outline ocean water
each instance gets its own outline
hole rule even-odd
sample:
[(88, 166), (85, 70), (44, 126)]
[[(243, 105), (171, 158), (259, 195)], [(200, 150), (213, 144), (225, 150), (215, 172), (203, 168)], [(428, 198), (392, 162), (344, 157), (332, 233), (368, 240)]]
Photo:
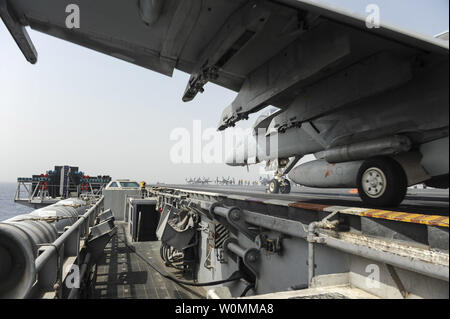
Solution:
[(0, 221), (8, 219), (17, 215), (24, 214), (31, 212), (33, 208), (18, 204), (14, 203), (14, 198), (16, 190), (17, 184), (15, 183), (0, 183)]

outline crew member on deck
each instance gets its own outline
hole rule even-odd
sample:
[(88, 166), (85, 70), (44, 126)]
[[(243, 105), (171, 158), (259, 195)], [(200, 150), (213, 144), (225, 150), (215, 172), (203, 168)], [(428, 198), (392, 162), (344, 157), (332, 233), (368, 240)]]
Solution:
[(147, 182), (144, 181), (140, 182), (141, 195), (143, 199), (144, 198), (145, 198), (147, 194), (146, 183)]

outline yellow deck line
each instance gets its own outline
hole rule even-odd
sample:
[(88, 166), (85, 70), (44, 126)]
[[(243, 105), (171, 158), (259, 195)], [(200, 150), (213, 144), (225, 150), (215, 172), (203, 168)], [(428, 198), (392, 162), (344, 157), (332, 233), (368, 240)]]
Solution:
[(433, 226), (449, 227), (449, 217), (445, 216), (435, 215), (428, 215), (411, 213), (391, 211), (372, 209), (367, 210), (359, 212), (360, 216), (367, 217), (382, 219), (413, 223), (423, 224)]
[(318, 204), (313, 204), (306, 202), (295, 202), (288, 205), (290, 207), (301, 208), (307, 210), (311, 210), (327, 212), (332, 212), (337, 211), (342, 214), (373, 218), (389, 220), (395, 221), (428, 225), (433, 226), (449, 227), (449, 216), (433, 215), (429, 215), (396, 211), (353, 207), (333, 206), (329, 206)]

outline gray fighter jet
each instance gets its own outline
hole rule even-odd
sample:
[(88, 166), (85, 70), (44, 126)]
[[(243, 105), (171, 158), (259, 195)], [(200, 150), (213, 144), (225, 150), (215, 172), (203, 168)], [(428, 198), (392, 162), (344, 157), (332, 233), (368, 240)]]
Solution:
[(222, 175), (222, 179), (219, 179), (217, 176), (217, 184), (222, 185), (227, 185), (225, 186), (231, 185), (233, 184), (233, 180), (230, 177), (226, 178), (225, 179)]
[[(103, 0), (0, 0), (0, 16), (29, 63), (37, 63), (37, 53), (26, 31), (25, 26), (98, 51), (169, 76), (176, 69), (192, 74), (181, 100), (188, 102), (204, 91), (205, 83), (211, 82), (238, 92), (236, 99), (222, 114), (218, 128), (223, 130), (269, 106), (278, 107), (279, 111), (257, 122), (254, 133), (249, 139), (258, 148), (250, 149), (245, 142), (227, 162), (232, 165), (247, 165), (264, 161), (276, 166), (278, 171), (269, 188), (273, 192), (289, 192), (290, 186), (284, 176), (299, 184), (315, 187), (358, 187), (361, 198), (371, 205), (398, 205), (404, 197), (408, 186), (424, 182), (430, 186), (448, 188), (449, 159), (448, 154), (449, 137), (448, 46), (444, 36), (433, 38), (400, 29), (310, 0), (207, 0), (147, 0), (125, 1)], [(304, 154), (316, 154), (317, 160), (294, 168)]]
[(201, 181), (201, 184), (204, 184), (209, 185), (209, 183), (213, 182), (208, 178), (203, 177)]
[[(345, 69), (339, 73), (302, 89), (304, 93), (299, 94), (287, 107), (271, 115), (260, 117), (254, 125), (252, 134), (239, 144), (232, 157), (227, 160), (228, 165), (241, 166), (267, 161), (267, 167), (277, 167), (277, 173), (268, 186), (271, 193), (289, 193), (291, 185), (284, 177), (288, 173), (291, 180), (303, 186), (329, 188), (358, 188), (358, 192), (363, 201), (376, 206), (398, 205), (404, 198), (408, 186), (421, 183), (438, 188), (448, 188), (449, 159), (448, 154), (449, 143), (448, 132), (448, 53), (436, 56), (436, 60), (428, 60), (431, 54), (418, 51), (412, 55), (396, 55), (395, 66), (379, 56), (371, 67), (369, 61)], [(317, 160), (295, 167), (299, 160), (306, 154), (314, 154)], [(390, 83), (396, 76), (406, 76), (398, 84)], [(448, 41), (448, 31), (438, 37)], [(386, 50), (382, 55), (392, 53)], [(325, 97), (322, 92), (327, 92)]]

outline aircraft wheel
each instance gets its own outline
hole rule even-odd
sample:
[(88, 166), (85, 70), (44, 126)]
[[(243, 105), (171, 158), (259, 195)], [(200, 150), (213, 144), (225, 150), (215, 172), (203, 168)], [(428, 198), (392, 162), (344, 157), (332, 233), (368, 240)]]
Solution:
[(364, 162), (359, 169), (357, 180), (358, 190), (361, 199), (366, 203), (373, 206), (397, 206), (404, 200), (407, 190), (407, 177), (401, 165), (393, 159), (386, 157), (374, 157)]
[(269, 192), (271, 193), (275, 193), (273, 194), (279, 193), (280, 187), (280, 183), (275, 179), (273, 179), (269, 184)]
[(291, 185), (289, 181), (287, 180), (285, 180), (283, 184), (280, 187), (280, 192), (283, 194), (289, 194), (291, 190)]

